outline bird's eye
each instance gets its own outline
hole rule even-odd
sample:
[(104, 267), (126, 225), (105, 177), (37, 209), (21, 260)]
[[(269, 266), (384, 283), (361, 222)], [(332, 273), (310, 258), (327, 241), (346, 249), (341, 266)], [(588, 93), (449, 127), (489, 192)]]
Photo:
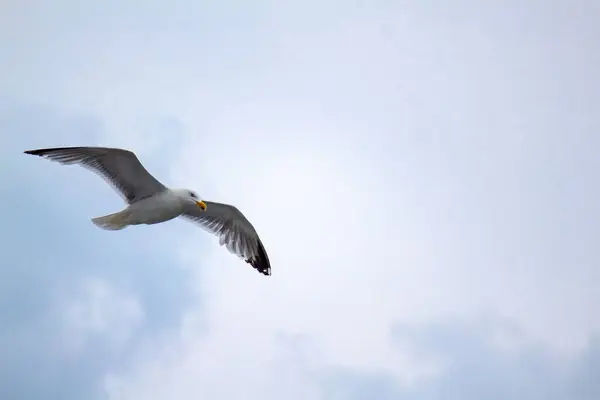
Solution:
[(197, 196), (192, 192), (189, 193), (192, 198), (196, 198)]

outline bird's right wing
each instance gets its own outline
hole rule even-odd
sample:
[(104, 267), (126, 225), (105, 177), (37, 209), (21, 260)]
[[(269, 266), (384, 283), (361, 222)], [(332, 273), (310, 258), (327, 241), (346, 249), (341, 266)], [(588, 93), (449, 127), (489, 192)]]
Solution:
[(207, 231), (219, 237), (219, 243), (226, 246), (229, 251), (243, 259), (259, 272), (265, 275), (271, 275), (271, 267), (269, 259), (265, 249), (256, 231), (252, 225), (236, 207), (226, 204), (205, 201), (206, 206), (206, 210), (202, 211), (195, 207), (191, 207), (182, 214), (183, 217), (198, 224)]
[(96, 173), (106, 180), (111, 186), (119, 192), (127, 203), (131, 204), (159, 192), (168, 189), (147, 171), (133, 152), (123, 149), (99, 147), (64, 147), (62, 148), (49, 148), (25, 151), (25, 153), (42, 157), (64, 164), (78, 164)]

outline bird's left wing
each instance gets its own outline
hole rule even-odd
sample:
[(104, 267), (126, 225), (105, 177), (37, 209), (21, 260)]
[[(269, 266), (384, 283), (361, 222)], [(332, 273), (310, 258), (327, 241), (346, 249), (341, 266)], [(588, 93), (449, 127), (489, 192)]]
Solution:
[(115, 189), (119, 192), (127, 203), (131, 204), (165, 190), (168, 189), (147, 171), (133, 152), (124, 149), (100, 147), (63, 147), (61, 148), (48, 148), (24, 151), (28, 154), (44, 157), (62, 164), (78, 164), (94, 172), (103, 178)]
[(271, 275), (271, 266), (265, 249), (256, 231), (252, 225), (236, 207), (226, 204), (205, 201), (207, 207), (205, 211), (201, 211), (196, 207), (191, 207), (182, 214), (183, 217), (196, 223), (209, 232), (219, 237), (219, 244), (224, 245), (231, 253), (235, 254), (244, 260), (261, 273), (265, 275)]

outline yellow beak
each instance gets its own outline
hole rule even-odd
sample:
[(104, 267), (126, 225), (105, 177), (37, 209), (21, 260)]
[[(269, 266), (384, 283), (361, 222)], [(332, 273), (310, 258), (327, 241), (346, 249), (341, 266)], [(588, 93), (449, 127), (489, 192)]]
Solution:
[(197, 201), (196, 204), (204, 211), (206, 211), (207, 207), (205, 203), (202, 201)]

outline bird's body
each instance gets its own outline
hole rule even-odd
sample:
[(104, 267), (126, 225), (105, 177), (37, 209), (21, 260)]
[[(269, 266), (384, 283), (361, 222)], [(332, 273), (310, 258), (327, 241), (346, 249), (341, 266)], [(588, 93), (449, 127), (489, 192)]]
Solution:
[(95, 224), (103, 229), (112, 230), (119, 230), (131, 225), (137, 225), (146, 224), (148, 225), (162, 223), (176, 218), (185, 212), (185, 205), (184, 196), (178, 194), (184, 190), (170, 190), (168, 189), (133, 203), (120, 212), (92, 219)]
[(177, 196), (177, 191), (171, 190), (168, 190), (158, 193), (150, 197), (141, 200), (127, 207), (124, 211), (129, 213), (128, 225), (151, 224), (162, 223), (180, 216), (185, 210), (185, 203), (182, 196)]
[(221, 245), (225, 245), (228, 250), (242, 258), (265, 276), (271, 274), (270, 263), (264, 247), (252, 225), (236, 207), (227, 204), (203, 201), (192, 191), (185, 189), (169, 189), (149, 174), (132, 152), (121, 149), (98, 147), (64, 147), (47, 149), (29, 150), (24, 153), (45, 157), (63, 164), (79, 164), (99, 174), (119, 192), (127, 203), (127, 207), (121, 211), (92, 219), (94, 225), (107, 230), (120, 230), (132, 225), (157, 224), (171, 220), (180, 216), (197, 223), (206, 230), (218, 236)]

